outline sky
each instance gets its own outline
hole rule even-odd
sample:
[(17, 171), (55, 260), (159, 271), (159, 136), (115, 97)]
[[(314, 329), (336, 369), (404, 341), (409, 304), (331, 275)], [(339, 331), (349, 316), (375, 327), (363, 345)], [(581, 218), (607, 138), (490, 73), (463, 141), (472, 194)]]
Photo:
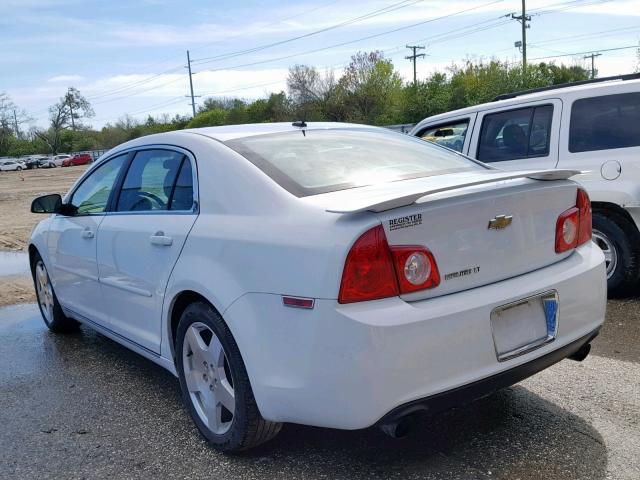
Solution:
[[(32, 117), (32, 126), (46, 126), (49, 106), (53, 104), (73, 85), (91, 102), (96, 115), (86, 122), (97, 129), (126, 115), (143, 120), (150, 114), (191, 115), (186, 49), (191, 55), (196, 104), (211, 96), (253, 99), (286, 89), (287, 68), (297, 63), (340, 72), (356, 51), (382, 50), (406, 81), (412, 79), (412, 64), (404, 57), (410, 53), (406, 44), (424, 45), (427, 56), (417, 60), (418, 79), (457, 62), (495, 58), (516, 63), (522, 60), (514, 42), (521, 39), (520, 23), (508, 17), (511, 12), (520, 13), (521, 0), (280, 0), (171, 1), (167, 0), (0, 0), (0, 92), (4, 92)], [(635, 47), (640, 42), (640, 0), (527, 0), (527, 10), (532, 17), (527, 34), (529, 60), (591, 66), (583, 57), (590, 52), (602, 52), (595, 62), (600, 76), (631, 73), (639, 64)]]

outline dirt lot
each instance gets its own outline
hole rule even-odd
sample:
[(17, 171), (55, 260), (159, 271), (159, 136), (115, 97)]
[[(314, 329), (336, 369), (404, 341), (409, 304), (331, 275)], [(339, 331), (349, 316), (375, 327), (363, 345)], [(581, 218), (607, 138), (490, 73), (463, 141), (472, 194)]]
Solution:
[[(19, 172), (0, 172), (0, 250), (21, 250), (25, 248), (31, 231), (34, 225), (44, 217), (30, 213), (30, 205), (33, 198), (41, 193), (65, 193), (86, 167), (82, 166), (64, 168), (26, 170)], [(35, 301), (31, 280), (23, 276), (0, 276), (0, 306)]]
[(42, 217), (30, 213), (30, 205), (33, 198), (44, 193), (65, 193), (86, 167), (81, 165), (76, 167), (26, 170), (19, 172), (0, 172), (0, 250), (20, 250), (25, 248), (29, 235), (33, 227)]

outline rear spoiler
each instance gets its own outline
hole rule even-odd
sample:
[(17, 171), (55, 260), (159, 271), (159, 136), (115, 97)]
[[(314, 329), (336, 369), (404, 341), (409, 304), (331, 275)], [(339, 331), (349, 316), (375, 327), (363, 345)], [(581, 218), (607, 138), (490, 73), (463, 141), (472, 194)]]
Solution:
[(474, 177), (471, 181), (461, 181), (460, 177), (455, 175), (441, 177), (443, 182), (436, 186), (425, 190), (423, 186), (417, 185), (402, 191), (389, 191), (373, 192), (365, 198), (357, 198), (339, 207), (326, 207), (327, 212), (347, 214), (367, 211), (380, 212), (413, 204), (422, 197), (448, 191), (484, 184), (521, 178), (526, 178), (543, 181), (564, 180), (584, 172), (575, 170), (555, 169), (548, 169), (544, 170), (533, 170), (513, 172), (504, 172), (493, 170), (488, 170), (485, 178)]

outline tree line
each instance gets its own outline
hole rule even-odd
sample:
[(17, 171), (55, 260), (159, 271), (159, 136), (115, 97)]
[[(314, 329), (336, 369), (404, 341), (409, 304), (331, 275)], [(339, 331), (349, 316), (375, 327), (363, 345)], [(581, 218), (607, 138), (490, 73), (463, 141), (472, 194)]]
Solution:
[(378, 51), (356, 53), (347, 68), (338, 75), (332, 70), (322, 71), (313, 66), (298, 64), (289, 69), (286, 90), (253, 100), (238, 98), (207, 98), (200, 107), (195, 117), (162, 114), (139, 121), (127, 115), (99, 129), (90, 128), (88, 122), (94, 114), (90, 102), (73, 86), (49, 110), (49, 125), (45, 128), (21, 129), (29, 119), (27, 114), (14, 105), (6, 94), (0, 94), (0, 156), (14, 156), (36, 153), (54, 153), (111, 148), (123, 142), (145, 135), (179, 129), (234, 124), (301, 120), (351, 122), (378, 125), (414, 123), (428, 116), (489, 101), (501, 94), (527, 89), (588, 79), (590, 73), (580, 66), (549, 63), (530, 64), (524, 72), (520, 66), (496, 60), (474, 62), (470, 60), (434, 73), (415, 84), (404, 82), (391, 61)]

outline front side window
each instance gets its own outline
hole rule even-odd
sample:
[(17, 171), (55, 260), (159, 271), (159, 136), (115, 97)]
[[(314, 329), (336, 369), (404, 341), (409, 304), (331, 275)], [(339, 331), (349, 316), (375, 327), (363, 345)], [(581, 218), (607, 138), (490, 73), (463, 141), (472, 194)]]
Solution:
[(525, 108), (507, 111), (486, 115), (483, 120), (478, 148), (477, 159), (485, 162), (494, 162), (545, 156), (549, 154), (553, 109), (553, 105), (544, 105), (542, 106)]
[(251, 136), (227, 141), (226, 145), (245, 157), (281, 186), (296, 196), (301, 197), (370, 185), (455, 172), (483, 169), (481, 165), (449, 150), (411, 136), (383, 130), (335, 128), (277, 133)]
[(454, 123), (442, 124), (434, 127), (430, 127), (420, 133), (419, 137), (423, 139), (452, 149), (458, 152), (462, 152), (463, 147), (468, 128), (469, 120), (465, 119)]
[(134, 211), (146, 211), (169, 210), (171, 198), (175, 183), (183, 161), (184, 154), (167, 150), (144, 150), (137, 152), (126, 174), (118, 200), (116, 210), (121, 212)]
[(76, 214), (82, 215), (91, 214), (102, 213), (106, 210), (108, 201), (118, 175), (126, 160), (128, 154), (124, 154), (113, 158), (100, 165), (88, 175), (74, 192), (70, 202)]
[(579, 99), (573, 103), (571, 112), (569, 140), (569, 151), (573, 153), (640, 146), (640, 93), (626, 93), (590, 98)]

